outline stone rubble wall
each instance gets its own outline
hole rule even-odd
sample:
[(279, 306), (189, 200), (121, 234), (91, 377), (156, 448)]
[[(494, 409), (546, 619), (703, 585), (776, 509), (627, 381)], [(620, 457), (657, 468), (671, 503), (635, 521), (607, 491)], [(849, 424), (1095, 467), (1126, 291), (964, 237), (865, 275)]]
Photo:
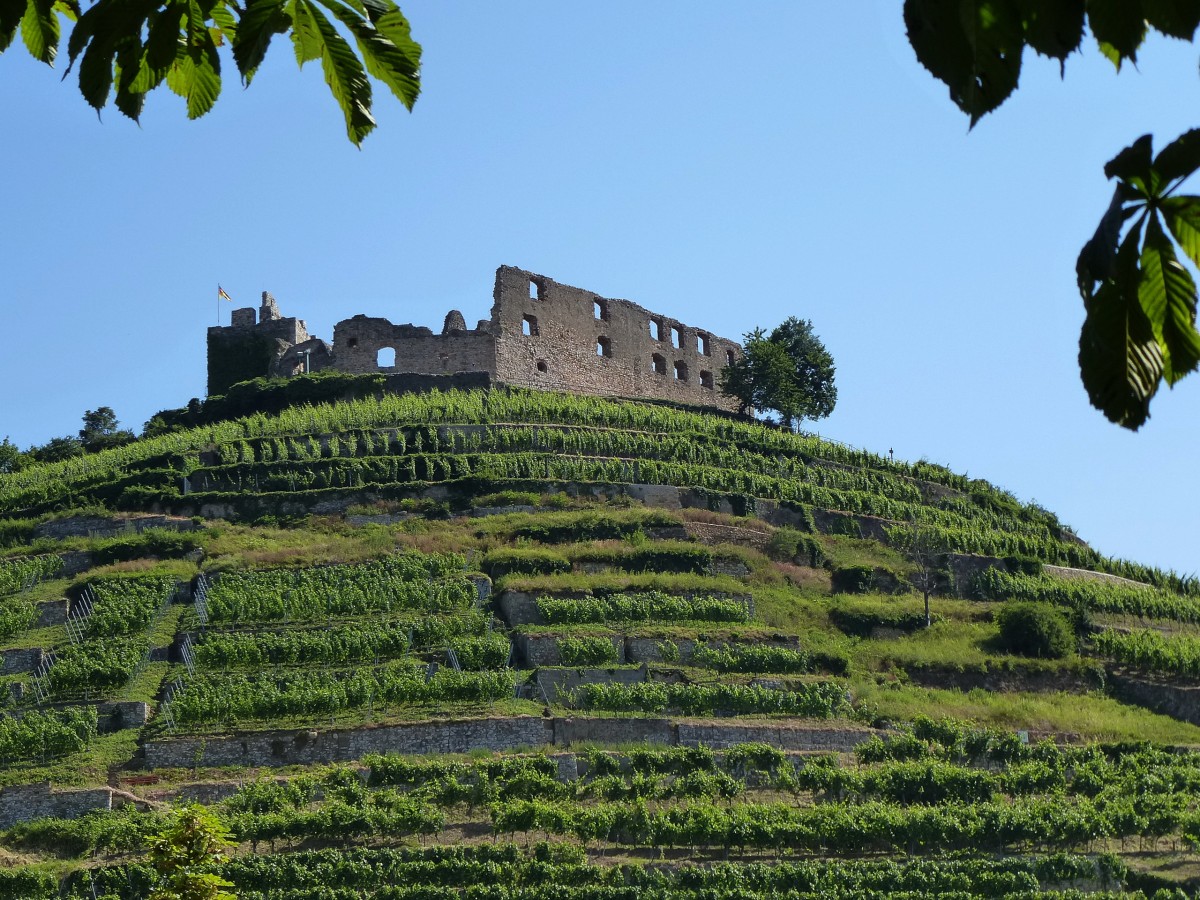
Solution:
[(278, 731), (218, 737), (185, 737), (146, 742), (144, 767), (243, 766), (262, 767), (355, 761), (370, 753), (432, 754), (467, 753), (476, 750), (501, 751), (592, 743), (604, 745), (647, 743), (671, 746), (703, 744), (718, 747), (763, 740), (785, 750), (826, 751), (849, 750), (881, 731), (857, 726), (832, 727), (802, 722), (720, 721), (695, 723), (664, 718), (542, 717), (520, 716), (437, 722), (411, 723), (353, 729)]
[(52, 789), (49, 781), (36, 784), (6, 787), (0, 790), (0, 828), (8, 828), (20, 822), (49, 817), (73, 819), (96, 810), (112, 810), (113, 788), (100, 788), (57, 791)]

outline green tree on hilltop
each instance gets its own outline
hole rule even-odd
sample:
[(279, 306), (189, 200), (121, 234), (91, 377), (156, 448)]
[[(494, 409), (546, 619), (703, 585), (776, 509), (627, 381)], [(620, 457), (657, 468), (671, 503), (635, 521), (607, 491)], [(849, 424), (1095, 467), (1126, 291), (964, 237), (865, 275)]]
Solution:
[(95, 410), (87, 410), (82, 418), (84, 427), (79, 431), (79, 438), (85, 452), (93, 452), (118, 446), (134, 441), (135, 437), (131, 431), (119, 429), (119, 422), (113, 409), (105, 405)]
[(833, 411), (838, 396), (834, 382), (835, 369), (833, 358), (813, 331), (812, 322), (791, 317), (767, 335), (761, 327), (745, 335), (742, 358), (727, 366), (721, 371), (720, 386), (722, 393), (737, 400), (743, 415), (751, 409), (778, 412), (782, 424), (794, 428), (801, 420), (825, 418)]

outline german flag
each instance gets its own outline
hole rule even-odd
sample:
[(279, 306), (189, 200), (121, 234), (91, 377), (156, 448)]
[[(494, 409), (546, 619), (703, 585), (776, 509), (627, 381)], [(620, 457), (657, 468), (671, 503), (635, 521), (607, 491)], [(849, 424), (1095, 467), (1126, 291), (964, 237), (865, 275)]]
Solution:
[(231, 296), (218, 284), (218, 299), (223, 299), (232, 302)]

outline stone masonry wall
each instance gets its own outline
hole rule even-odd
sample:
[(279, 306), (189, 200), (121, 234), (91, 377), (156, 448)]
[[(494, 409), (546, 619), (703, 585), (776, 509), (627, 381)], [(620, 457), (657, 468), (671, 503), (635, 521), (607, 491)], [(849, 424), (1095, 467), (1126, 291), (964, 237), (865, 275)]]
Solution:
[(416, 723), (342, 730), (278, 731), (227, 737), (183, 738), (146, 742), (145, 768), (205, 766), (276, 766), (357, 760), (370, 753), (435, 754), (487, 750), (498, 751), (549, 746), (567, 747), (579, 743), (615, 744), (653, 743), (671, 746), (705, 744), (717, 749), (751, 741), (765, 741), (782, 749), (804, 751), (848, 751), (880, 731), (860, 726), (833, 727), (787, 722), (677, 722), (664, 718), (560, 717), (560, 718), (519, 717)]
[(109, 788), (60, 791), (53, 791), (49, 782), (43, 782), (38, 784), (7, 787), (0, 791), (0, 828), (8, 828), (19, 822), (48, 817), (73, 819), (93, 810), (111, 810), (113, 791)]
[(653, 398), (732, 409), (737, 407), (716, 390), (721, 368), (741, 355), (740, 344), (651, 311), (629, 301), (601, 297), (594, 292), (558, 283), (542, 275), (506, 266), (497, 271), (492, 321), (497, 338), (497, 378), (509, 384), (578, 393)]
[(439, 334), (424, 326), (394, 323), (384, 318), (357, 315), (335, 325), (332, 346), (309, 336), (304, 321), (280, 316), (275, 300), (266, 294), (259, 317), (253, 308), (233, 310), (230, 326), (209, 328), (208, 393), (219, 394), (235, 382), (268, 375), (279, 376), (328, 369), (360, 374), (369, 373), (444, 375), (479, 372), (502, 384), (596, 395), (655, 398), (692, 405), (734, 409), (737, 405), (717, 391), (721, 368), (741, 356), (740, 344), (625, 300), (606, 298), (528, 271), (505, 266), (497, 270), (490, 317), (468, 329), (460, 311), (450, 311)]
[[(386, 319), (358, 315), (335, 324), (333, 367), (343, 371), (360, 374), (381, 371), (387, 373), (455, 374), (461, 372), (496, 372), (496, 340), (489, 330), (454, 330), (435, 335), (429, 328), (407, 325), (395, 325)], [(379, 365), (379, 352), (387, 349), (394, 350), (394, 365), (384, 366)]]

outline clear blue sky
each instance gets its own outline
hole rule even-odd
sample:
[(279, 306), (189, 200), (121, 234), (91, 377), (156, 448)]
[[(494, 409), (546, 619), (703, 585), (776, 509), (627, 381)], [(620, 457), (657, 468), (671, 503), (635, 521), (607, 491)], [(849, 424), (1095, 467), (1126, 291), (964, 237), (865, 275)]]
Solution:
[(360, 312), (438, 327), (447, 308), (458, 307), (471, 322), (488, 314), (494, 269), (506, 263), (643, 305), (732, 337), (793, 315), (810, 318), (838, 363), (839, 404), (820, 432), (875, 451), (945, 463), (1051, 508), (1101, 551), (1189, 573), (1198, 570), (1200, 375), (1155, 400), (1151, 422), (1135, 436), (1108, 424), (1086, 401), (1074, 361), (1082, 308), (1074, 283), (1074, 259), (1109, 201), (1103, 162), (1146, 130), (1164, 140), (1200, 123), (1196, 47), (1158, 39), (1119, 77), (1093, 49), (1071, 58), (1064, 82), (1053, 64), (1027, 55), (1020, 92), (973, 130), (907, 48), (898, 3), (444, 3), (410, 0), (401, 4), (425, 48), (424, 93), (411, 116), (377, 85), (379, 128), (359, 152), (350, 145), (316, 63), (299, 72), (283, 39), (248, 91), (229, 78), (216, 110), (200, 122), (186, 122), (181, 101), (164, 91), (150, 100), (140, 129), (110, 107), (99, 124), (75, 87), (14, 48), (0, 57), (2, 307), (6, 332), (0, 359), (0, 433), (24, 446), (78, 430), (83, 410), (109, 404), (130, 427), (205, 390), (205, 327), (214, 323), (217, 282), (246, 306), (265, 289), (327, 339), (335, 321)]

